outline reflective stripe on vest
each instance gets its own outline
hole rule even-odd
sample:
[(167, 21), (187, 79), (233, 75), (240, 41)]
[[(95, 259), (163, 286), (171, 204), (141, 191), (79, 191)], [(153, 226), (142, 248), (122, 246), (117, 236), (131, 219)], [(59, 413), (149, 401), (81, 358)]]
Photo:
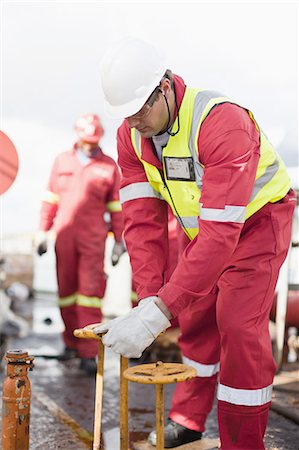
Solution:
[(194, 368), (195, 368), (197, 372), (196, 376), (201, 377), (210, 377), (219, 372), (220, 363), (213, 364), (207, 365), (209, 364), (203, 364), (190, 359), (182, 355), (182, 362), (185, 364), (189, 365)]
[[(180, 109), (180, 132), (174, 136), (170, 136), (169, 141), (163, 151), (162, 161), (163, 165), (164, 178), (163, 180), (158, 169), (142, 159), (141, 138), (140, 134), (135, 128), (131, 129), (131, 140), (135, 151), (145, 170), (147, 177), (156, 197), (162, 196), (169, 204), (184, 230), (191, 240), (198, 232), (198, 216), (203, 220), (207, 220), (242, 223), (269, 202), (275, 202), (284, 197), (290, 188), (290, 181), (283, 162), (263, 133), (259, 128), (251, 112), (245, 108), (260, 134), (260, 150), (261, 154), (257, 170), (255, 183), (249, 203), (246, 207), (235, 205), (225, 205), (224, 209), (204, 208), (200, 209), (200, 199), (204, 169), (198, 158), (198, 137), (201, 125), (213, 107), (226, 102), (239, 105), (214, 91), (204, 91), (187, 87)], [(167, 180), (164, 162), (164, 157), (172, 157), (181, 158), (192, 157), (194, 166), (195, 181)], [(135, 184), (125, 187), (129, 189), (133, 185), (136, 190), (133, 198), (144, 198), (143, 192), (138, 193)], [(177, 129), (177, 118), (173, 128)]]
[(233, 404), (237, 405), (252, 406), (259, 406), (267, 403), (271, 401), (272, 394), (272, 390), (273, 386), (271, 385), (264, 388), (258, 389), (238, 389), (219, 384), (217, 394), (217, 399), (223, 401)]

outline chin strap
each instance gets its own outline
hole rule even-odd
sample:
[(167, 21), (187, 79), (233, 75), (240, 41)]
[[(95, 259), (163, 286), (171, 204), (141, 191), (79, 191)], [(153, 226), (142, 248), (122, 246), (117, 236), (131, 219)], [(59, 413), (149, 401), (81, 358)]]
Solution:
[(170, 114), (170, 110), (168, 101), (165, 94), (162, 90), (160, 90), (162, 93), (164, 97), (166, 103), (168, 114), (168, 119), (167, 128), (166, 132), (171, 136), (175, 136), (180, 130), (180, 123), (179, 114), (179, 110), (177, 102), (176, 93), (174, 89), (175, 100), (175, 103), (177, 111), (178, 125), (177, 131), (174, 132), (170, 131), (169, 127), (171, 115)]

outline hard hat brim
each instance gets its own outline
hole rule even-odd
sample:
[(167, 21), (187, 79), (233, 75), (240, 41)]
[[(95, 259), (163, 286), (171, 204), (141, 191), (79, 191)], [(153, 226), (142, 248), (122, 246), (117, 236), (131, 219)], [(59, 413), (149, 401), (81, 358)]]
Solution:
[(112, 118), (117, 119), (124, 119), (129, 117), (137, 113), (143, 106), (151, 94), (157, 86), (159, 86), (161, 80), (167, 69), (166, 65), (161, 68), (152, 82), (147, 88), (146, 92), (142, 96), (124, 104), (120, 105), (112, 105), (104, 98), (104, 103), (106, 114)]

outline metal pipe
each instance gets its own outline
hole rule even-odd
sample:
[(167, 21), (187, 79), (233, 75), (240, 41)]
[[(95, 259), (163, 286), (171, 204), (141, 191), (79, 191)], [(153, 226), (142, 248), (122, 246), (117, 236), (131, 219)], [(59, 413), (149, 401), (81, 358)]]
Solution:
[(101, 446), (101, 434), (102, 414), (103, 392), (103, 386), (104, 364), (104, 346), (101, 339), (99, 339), (98, 358), (97, 366), (96, 383), (95, 399), (94, 420), (94, 435), (93, 450), (100, 450)]
[(120, 450), (128, 450), (129, 441), (128, 424), (128, 381), (123, 375), (124, 371), (128, 368), (128, 359), (121, 355), (120, 358)]
[(156, 446), (157, 450), (164, 450), (164, 385), (162, 384), (156, 384)]
[(7, 352), (5, 358), (7, 362), (7, 376), (4, 381), (3, 386), (2, 427), (2, 450), (29, 450), (30, 415), (31, 386), (28, 376), (28, 369), (32, 370), (34, 357), (28, 356), (28, 353), (21, 350), (13, 350)]

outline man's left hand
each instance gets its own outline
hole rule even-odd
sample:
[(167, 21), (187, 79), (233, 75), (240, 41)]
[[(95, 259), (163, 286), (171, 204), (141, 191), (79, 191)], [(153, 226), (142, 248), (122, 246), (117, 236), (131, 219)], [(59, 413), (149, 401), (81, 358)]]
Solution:
[(144, 350), (149, 346), (162, 331), (171, 326), (171, 324), (165, 315), (155, 303), (155, 297), (150, 297), (141, 301), (138, 306), (134, 308), (124, 316), (113, 320), (94, 328), (92, 331), (96, 334), (108, 332), (102, 338), (103, 343), (114, 351), (128, 358), (139, 358)]

